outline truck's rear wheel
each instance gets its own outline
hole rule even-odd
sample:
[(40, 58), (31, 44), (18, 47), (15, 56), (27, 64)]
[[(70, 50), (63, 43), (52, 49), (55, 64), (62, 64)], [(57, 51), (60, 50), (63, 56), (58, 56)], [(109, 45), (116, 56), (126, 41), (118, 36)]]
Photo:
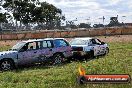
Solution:
[(94, 51), (90, 51), (90, 56), (89, 57), (93, 59), (94, 57)]

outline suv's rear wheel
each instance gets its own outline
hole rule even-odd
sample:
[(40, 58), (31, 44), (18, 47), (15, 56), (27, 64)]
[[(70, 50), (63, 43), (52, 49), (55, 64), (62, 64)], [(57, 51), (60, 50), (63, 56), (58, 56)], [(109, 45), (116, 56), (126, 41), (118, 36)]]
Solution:
[(2, 60), (0, 64), (0, 66), (1, 70), (5, 71), (12, 70), (14, 67), (13, 61), (5, 59), (6, 60)]
[(61, 64), (64, 60), (64, 57), (60, 54), (55, 54), (53, 57), (53, 65), (57, 65)]

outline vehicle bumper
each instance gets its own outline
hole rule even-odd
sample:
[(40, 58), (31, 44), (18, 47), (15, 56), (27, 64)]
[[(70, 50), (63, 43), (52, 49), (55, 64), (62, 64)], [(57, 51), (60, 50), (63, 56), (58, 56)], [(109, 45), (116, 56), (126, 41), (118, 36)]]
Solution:
[(73, 55), (78, 55), (82, 56), (86, 55), (86, 52), (82, 51), (73, 51), (73, 53), (72, 51)]
[(79, 58), (84, 56), (88, 54), (87, 53), (83, 51), (73, 51), (72, 54), (73, 52), (73, 57), (77, 58), (78, 56)]

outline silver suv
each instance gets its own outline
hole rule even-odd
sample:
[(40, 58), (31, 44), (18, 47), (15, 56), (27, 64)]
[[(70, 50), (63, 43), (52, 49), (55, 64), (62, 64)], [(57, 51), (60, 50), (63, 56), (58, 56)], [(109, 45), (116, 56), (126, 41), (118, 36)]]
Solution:
[(72, 49), (68, 42), (65, 39), (61, 38), (45, 38), (47, 39), (43, 39), (31, 40), (23, 41), (19, 42), (10, 49), (7, 51), (0, 52), (0, 66), (1, 70), (10, 70), (19, 65), (28, 65), (37, 63), (52, 62), (52, 64), (59, 64), (66, 60), (66, 58), (68, 58), (72, 56)]

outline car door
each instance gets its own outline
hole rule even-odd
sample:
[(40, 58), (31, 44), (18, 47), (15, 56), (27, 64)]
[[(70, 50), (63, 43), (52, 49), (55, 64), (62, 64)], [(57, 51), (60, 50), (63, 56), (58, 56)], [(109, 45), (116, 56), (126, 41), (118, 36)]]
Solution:
[(69, 57), (72, 56), (72, 49), (68, 42), (65, 40), (60, 40), (60, 46), (62, 46), (65, 51), (63, 53), (65, 57)]
[(93, 47), (94, 52), (94, 56), (96, 56), (100, 54), (100, 44), (97, 43), (95, 39), (91, 39), (91, 44), (92, 42), (91, 46)]
[(41, 53), (42, 52), (38, 52), (37, 45), (37, 43), (35, 42), (29, 42), (31, 43), (26, 43), (22, 48), (18, 54), (18, 64), (23, 65), (27, 65), (32, 64), (37, 62), (39, 57)]
[(54, 51), (57, 52), (62, 52), (66, 58), (67, 57), (68, 57), (72, 55), (71, 50), (73, 49), (71, 47), (65, 40), (61, 39), (58, 39), (54, 40), (54, 47), (55, 45)]
[(105, 53), (106, 47), (103, 45), (106, 43), (102, 43), (101, 40), (97, 39), (96, 38), (96, 43), (101, 46), (98, 48), (100, 49), (100, 53), (99, 54), (101, 55)]
[(39, 50), (39, 52), (42, 54), (39, 55), (38, 62), (43, 62), (51, 60), (52, 55), (53, 57), (53, 51), (52, 53), (53, 46), (51, 41), (49, 40), (43, 40), (45, 41), (40, 41), (38, 42)]

